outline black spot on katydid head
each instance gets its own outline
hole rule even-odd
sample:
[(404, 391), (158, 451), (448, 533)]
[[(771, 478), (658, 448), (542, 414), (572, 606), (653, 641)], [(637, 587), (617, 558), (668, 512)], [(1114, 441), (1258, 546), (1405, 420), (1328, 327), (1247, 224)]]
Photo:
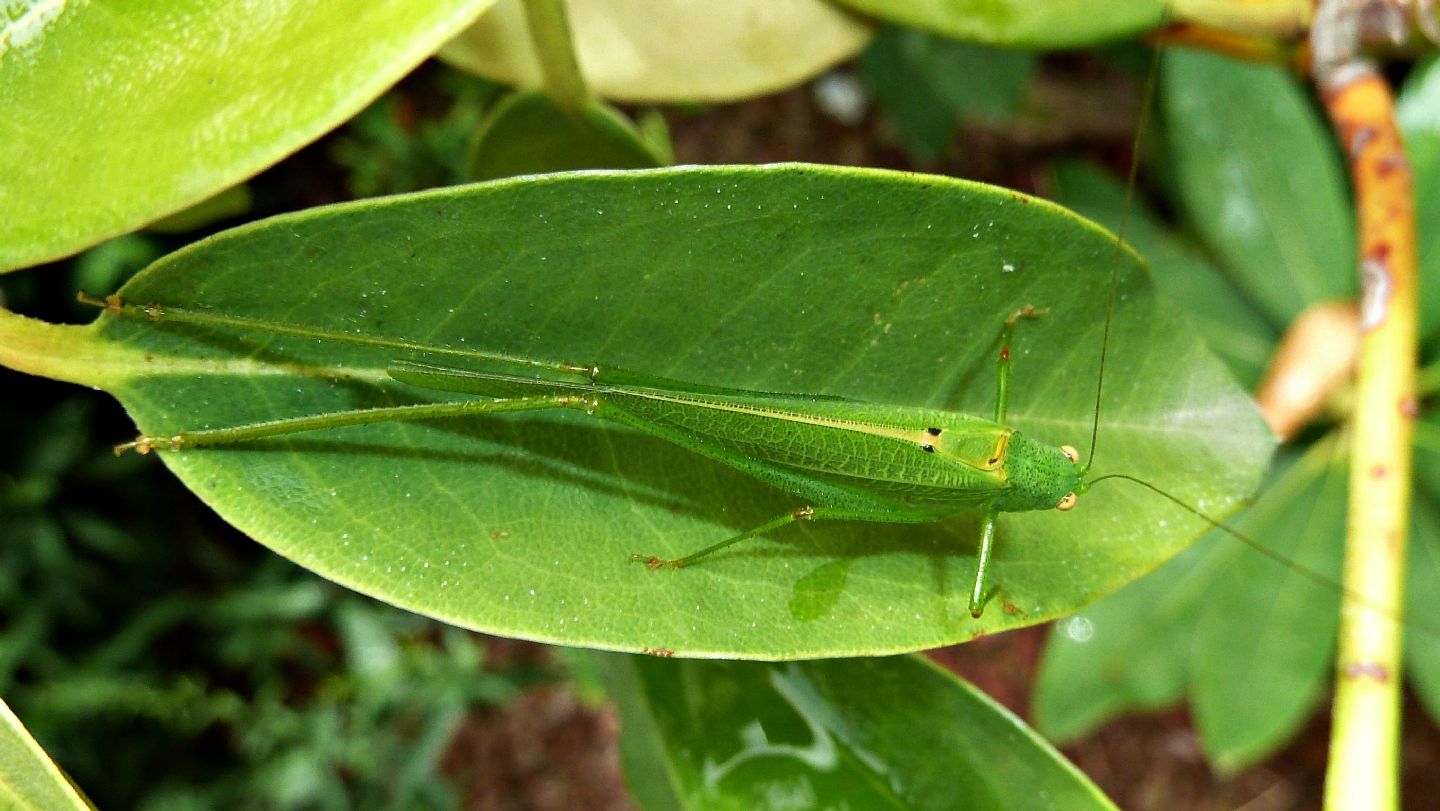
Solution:
[(922, 444), (921, 447), (922, 450), (928, 453), (935, 453), (935, 447), (931, 444)]
[(926, 430), (929, 435), (937, 437), (941, 435), (943, 429), (936, 427), (930, 427), (926, 429)]

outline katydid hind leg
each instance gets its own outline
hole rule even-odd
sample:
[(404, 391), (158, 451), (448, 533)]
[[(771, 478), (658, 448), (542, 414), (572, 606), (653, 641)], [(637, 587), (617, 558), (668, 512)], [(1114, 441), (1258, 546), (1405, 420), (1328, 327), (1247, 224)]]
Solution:
[(408, 422), (499, 413), (542, 410), (558, 408), (591, 408), (589, 398), (568, 394), (493, 400), (475, 400), (456, 402), (429, 403), (332, 412), (244, 424), (224, 428), (190, 431), (167, 435), (143, 435), (132, 441), (115, 446), (117, 455), (131, 449), (143, 454), (155, 449), (173, 451), (202, 447), (228, 445), (339, 427), (394, 422)]

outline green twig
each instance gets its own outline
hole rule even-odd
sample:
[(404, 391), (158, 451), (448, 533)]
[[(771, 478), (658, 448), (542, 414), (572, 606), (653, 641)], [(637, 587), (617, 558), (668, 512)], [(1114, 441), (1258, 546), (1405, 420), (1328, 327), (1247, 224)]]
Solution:
[(1359, 223), (1362, 336), (1357, 371), (1344, 586), (1387, 609), (1384, 613), (1347, 602), (1341, 620), (1331, 746), (1325, 797), (1327, 809), (1393, 809), (1398, 807), (1401, 657), (1404, 572), (1410, 507), (1412, 443), (1416, 413), (1417, 277), (1413, 183), (1395, 119), (1393, 96), (1383, 76), (1358, 54), (1363, 43), (1344, 15), (1355, 11), (1337, 2), (1321, 2), (1311, 39), (1316, 61), (1315, 76), (1327, 110), (1351, 163)]
[(578, 115), (589, 100), (589, 91), (584, 80), (577, 58), (564, 0), (526, 0), (524, 5), (532, 42), (540, 64), (545, 91), (561, 109)]

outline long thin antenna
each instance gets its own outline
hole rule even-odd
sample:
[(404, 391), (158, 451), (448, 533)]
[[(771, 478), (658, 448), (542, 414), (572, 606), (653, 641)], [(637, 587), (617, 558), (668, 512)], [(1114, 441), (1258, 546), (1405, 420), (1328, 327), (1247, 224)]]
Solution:
[(1440, 639), (1440, 626), (1417, 623), (1402, 616), (1400, 610), (1346, 586), (1339, 580), (1305, 566), (1270, 548), (1197, 509), (1153, 484), (1129, 475), (1116, 473), (1100, 476), (1091, 482), (1092, 485), (1108, 479), (1117, 479), (1131, 482), (1147, 489), (1196, 516), (1211, 526), (1235, 538), (1257, 552), (1318, 585), (1331, 590), (1352, 601), (1374, 611), (1404, 627), (1420, 631)]
[(597, 371), (593, 365), (584, 366), (523, 358), (471, 349), (429, 344), (404, 339), (345, 332), (317, 327), (155, 304), (137, 305), (125, 301), (118, 295), (112, 295), (100, 300), (83, 292), (77, 294), (77, 302), (100, 308), (107, 314), (136, 320), (165, 321), (195, 326), (252, 331), (434, 355), (443, 355), (593, 376)]
[(1089, 455), (1082, 472), (1088, 472), (1096, 457), (1101, 406), (1111, 328), (1118, 294), (1119, 271), (1125, 248), (1124, 236), (1127, 232), (1134, 199), (1143, 134), (1149, 120), (1153, 99), (1156, 93), (1160, 63), (1161, 50), (1158, 46), (1154, 51), (1143, 91), (1141, 106), (1138, 117), (1136, 134), (1132, 146), (1132, 156), (1129, 167), (1121, 219), (1116, 235), (1111, 277), (1107, 300), (1098, 373), (1093, 421)]

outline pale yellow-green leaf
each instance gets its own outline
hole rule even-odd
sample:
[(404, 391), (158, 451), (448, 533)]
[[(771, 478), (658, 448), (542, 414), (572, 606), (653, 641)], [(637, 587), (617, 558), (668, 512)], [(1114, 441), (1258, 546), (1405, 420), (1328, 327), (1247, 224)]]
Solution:
[(215, 0), (90, 0), (24, 0), (6, 3), (0, 13), (0, 238), (0, 270), (56, 259), (196, 204), (260, 171), (346, 120), (475, 18), (492, 0), (350, 0), (232, 3)]
[[(748, 0), (719, 3), (695, 2), (691, 0), (589, 0), (569, 6), (580, 66), (589, 85), (604, 98), (633, 102), (724, 101), (761, 95), (793, 86), (854, 55), (869, 41), (873, 29), (858, 18), (820, 0)], [(541, 74), (520, 0), (501, 0), (482, 19), (442, 50), (440, 56), (460, 67), (509, 84), (530, 88), (540, 86)]]
[(1165, 8), (1165, 0), (837, 0), (837, 4), (877, 18), (959, 39), (996, 45), (1044, 49), (1066, 48), (1099, 43), (1133, 35), (1160, 24)]
[(0, 807), (12, 811), (62, 811), (69, 809), (93, 811), (93, 806), (84, 799), (4, 702), (0, 699)]

